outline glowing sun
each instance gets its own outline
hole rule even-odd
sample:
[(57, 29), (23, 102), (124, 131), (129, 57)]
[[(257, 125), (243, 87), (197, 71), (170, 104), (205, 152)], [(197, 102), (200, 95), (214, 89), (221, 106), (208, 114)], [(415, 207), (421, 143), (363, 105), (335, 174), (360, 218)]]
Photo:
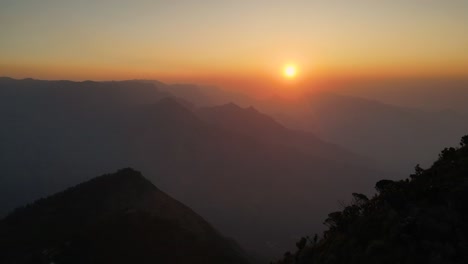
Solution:
[(297, 72), (296, 66), (292, 65), (286, 65), (283, 72), (285, 77), (290, 78), (294, 78), (296, 76)]

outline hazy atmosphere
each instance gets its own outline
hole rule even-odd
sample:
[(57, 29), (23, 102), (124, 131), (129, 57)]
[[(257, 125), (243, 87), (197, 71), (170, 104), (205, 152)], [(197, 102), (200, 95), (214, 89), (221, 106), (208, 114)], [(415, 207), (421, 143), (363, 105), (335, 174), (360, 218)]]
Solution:
[(78, 1), (2, 1), (0, 15), (2, 32), (1, 69), (7, 76), (24, 78), (88, 80), (157, 79), (165, 81), (194, 80), (232, 86), (237, 82), (278, 87), (278, 74), (286, 63), (298, 64), (301, 80), (307, 83), (326, 78), (422, 77), (466, 77), (468, 65), (466, 46), (468, 46), (467, 22), (468, 3), (464, 1), (379, 1), (181, 1)]
[(466, 263), (468, 259), (468, 107), (468, 1), (398, 1), (208, 1), (130, 1), (0, 0), (0, 168), (0, 263), (273, 263), (277, 264), (330, 263)]

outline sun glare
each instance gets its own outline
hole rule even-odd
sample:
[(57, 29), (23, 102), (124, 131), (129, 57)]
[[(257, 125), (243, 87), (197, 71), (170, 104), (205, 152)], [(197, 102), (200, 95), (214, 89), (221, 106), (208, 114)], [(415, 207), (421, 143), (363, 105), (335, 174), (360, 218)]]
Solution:
[(285, 77), (290, 78), (294, 78), (296, 76), (297, 72), (296, 67), (293, 65), (286, 65), (284, 68), (284, 73)]

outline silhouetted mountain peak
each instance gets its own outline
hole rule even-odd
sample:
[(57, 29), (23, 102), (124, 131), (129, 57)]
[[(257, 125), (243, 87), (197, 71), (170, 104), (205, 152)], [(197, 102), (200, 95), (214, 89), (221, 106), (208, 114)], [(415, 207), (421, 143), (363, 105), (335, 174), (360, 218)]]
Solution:
[(160, 129), (165, 124), (180, 125), (184, 124), (198, 127), (202, 124), (198, 118), (189, 108), (190, 106), (183, 105), (184, 101), (176, 98), (168, 97), (160, 100), (154, 104), (146, 105), (140, 108), (139, 118), (147, 124), (152, 124), (156, 125), (157, 122), (161, 122), (163, 123), (158, 123), (159, 127), (155, 127), (155, 129)]
[(215, 107), (212, 108), (217, 108), (217, 110), (226, 111), (239, 111), (257, 113), (261, 115), (263, 115), (257, 111), (253, 106), (251, 106), (244, 108), (240, 106), (233, 102), (229, 102), (229, 103)]
[(101, 188), (105, 189), (109, 195), (125, 195), (129, 198), (137, 198), (143, 195), (151, 192), (158, 191), (158, 190), (151, 182), (144, 178), (140, 172), (135, 170), (131, 168), (124, 168), (112, 174), (106, 174), (95, 178), (89, 181), (76, 186), (76, 187), (69, 189), (71, 191), (82, 188), (86, 188), (87, 190), (91, 190)]
[(156, 87), (161, 86), (166, 86), (167, 84), (163, 82), (157, 80), (143, 79), (132, 79), (127, 81), (131, 82), (135, 82), (148, 83), (155, 85)]
[(258, 113), (260, 112), (255, 108), (252, 106), (248, 106), (250, 107), (247, 108), (245, 109), (251, 112)]
[(17, 210), (0, 222), (0, 248), (0, 263), (71, 263), (67, 259), (77, 263), (156, 263), (247, 263), (242, 251), (232, 242), (224, 238), (208, 223), (189, 208), (159, 190), (138, 172), (130, 168), (125, 168), (114, 173), (100, 176)]
[(192, 108), (192, 104), (182, 99), (170, 96), (161, 99), (157, 102), (153, 104), (153, 108), (161, 110), (171, 111), (184, 112), (192, 112), (188, 109)]
[(15, 79), (8, 77), (0, 77), (0, 81), (12, 81)]
[[(38, 200), (31, 206), (18, 210), (6, 218), (14, 218), (29, 210), (38, 211), (52, 207), (59, 208), (64, 207), (63, 214), (80, 214), (83, 218), (96, 217), (111, 212), (132, 209), (139, 209), (147, 211), (154, 211), (150, 208), (145, 206), (146, 201), (155, 197), (162, 196), (160, 191), (150, 182), (141, 175), (141, 173), (130, 168), (126, 168), (118, 171), (112, 174), (106, 174), (92, 179), (88, 181), (67, 189), (64, 191), (51, 196), (47, 198)], [(88, 213), (93, 211), (93, 215)], [(86, 211), (82, 210), (86, 207)]]
[(251, 106), (247, 108), (243, 108), (231, 102), (231, 103), (213, 107), (207, 107), (199, 109), (198, 113), (203, 119), (209, 123), (215, 124), (231, 130), (240, 130), (242, 131), (254, 129), (258, 132), (261, 130), (284, 130), (285, 128), (274, 120), (274, 119), (264, 114), (259, 112)]
[[(232, 102), (226, 104), (212, 107), (208, 107), (202, 108), (199, 110), (202, 112), (216, 112), (225, 115), (227, 115), (240, 118), (241, 116), (245, 118), (249, 117), (250, 118), (254, 119), (255, 118), (268, 119), (272, 122), (273, 122), (277, 123), (270, 117), (258, 111), (252, 106), (251, 106), (244, 108)], [(254, 114), (253, 116), (251, 115)]]
[(229, 103), (219, 106), (222, 107), (229, 109), (232, 109), (241, 110), (242, 108), (236, 104), (232, 102), (229, 102)]
[(173, 97), (167, 97), (158, 101), (157, 104), (158, 105), (162, 107), (179, 107), (181, 106), (177, 99), (176, 99)]

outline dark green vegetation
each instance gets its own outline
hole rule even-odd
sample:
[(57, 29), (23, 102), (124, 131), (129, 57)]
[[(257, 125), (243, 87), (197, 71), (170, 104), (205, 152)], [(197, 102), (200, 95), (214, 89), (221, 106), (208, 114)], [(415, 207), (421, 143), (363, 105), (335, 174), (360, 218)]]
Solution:
[(16, 210), (0, 222), (0, 263), (237, 263), (248, 263), (242, 251), (231, 241), (224, 238), (204, 220), (190, 209), (159, 190), (138, 172), (131, 169), (123, 169), (114, 174), (103, 175), (69, 189)]
[(325, 223), (329, 228), (323, 235), (322, 239), (305, 237), (296, 244), (298, 251), (294, 254), (287, 252), (280, 263), (409, 263), (468, 263), (468, 186), (468, 136), (463, 136), (459, 148), (446, 148), (441, 152), (437, 161), (428, 169), (423, 169), (418, 165), (409, 179), (397, 181), (383, 180), (376, 183), (377, 194), (369, 200), (365, 195), (353, 193), (354, 202), (339, 212), (330, 213)]

